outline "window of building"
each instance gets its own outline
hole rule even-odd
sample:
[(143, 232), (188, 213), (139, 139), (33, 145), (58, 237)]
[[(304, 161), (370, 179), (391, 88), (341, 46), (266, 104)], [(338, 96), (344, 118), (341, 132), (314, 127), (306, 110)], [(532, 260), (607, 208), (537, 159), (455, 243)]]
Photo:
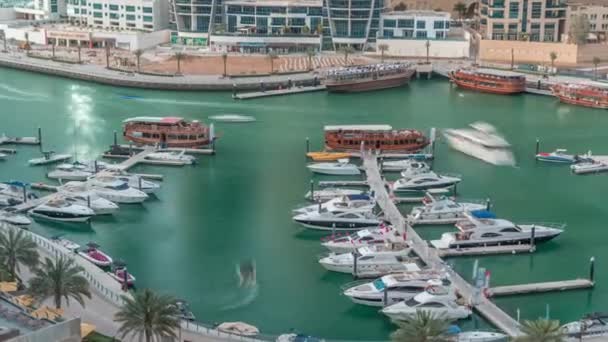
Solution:
[(289, 21), (289, 26), (305, 26), (306, 24), (305, 18), (290, 18)]
[(102, 9), (102, 4), (96, 3), (93, 4), (93, 9), (100, 9), (98, 10)]
[(384, 19), (383, 22), (383, 27), (394, 28), (397, 26), (397, 21), (392, 19)]
[(243, 6), (242, 11), (245, 14), (254, 14), (255, 12), (255, 7), (253, 6)]
[(81, 14), (86, 15), (87, 14), (87, 10), (85, 9), (81, 9)]
[(87, 1), (85, 0), (80, 0), (80, 5), (82, 6), (86, 6), (87, 5)]
[(268, 33), (268, 18), (266, 17), (257, 17), (256, 20), (256, 32), (261, 34), (265, 34)]
[(518, 18), (519, 14), (519, 3), (517, 2), (510, 2), (509, 7), (509, 18)]
[(438, 39), (444, 39), (445, 37), (445, 32), (443, 31), (435, 31), (435, 38)]
[(509, 33), (517, 33), (518, 28), (518, 24), (510, 24), (509, 23), (508, 28)]
[(125, 10), (128, 12), (135, 12), (135, 6), (127, 6), (126, 5)]
[(540, 23), (532, 23), (531, 26), (531, 32), (536, 32), (536, 33), (540, 31)]
[(119, 26), (119, 22), (113, 21), (109, 23), (111, 24), (109, 25), (114, 26)]
[(596, 20), (597, 18), (597, 14), (591, 14), (589, 17), (590, 20)]
[(153, 13), (153, 8), (151, 7), (143, 7), (143, 13)]
[(80, 12), (79, 8), (74, 8), (74, 12), (75, 14), (79, 14)]
[(227, 13), (236, 14), (237, 14), (241, 13), (241, 6), (233, 5), (228, 5), (227, 8)]
[(307, 8), (305, 7), (289, 7), (288, 9), (289, 13), (298, 13), (303, 14), (307, 13)]
[(126, 20), (130, 21), (134, 21), (135, 19), (135, 15), (129, 14), (126, 16)]
[(541, 12), (542, 7), (542, 3), (540, 2), (533, 2), (532, 5), (532, 13), (531, 17), (534, 18), (541, 18), (542, 10)]
[(241, 16), (240, 19), (240, 23), (242, 24), (249, 25), (253, 25), (255, 22), (255, 17), (253, 16)]
[(103, 22), (98, 20), (94, 20), (94, 24), (97, 25), (102, 25)]
[(110, 13), (110, 18), (113, 19), (119, 19), (119, 17), (117, 13)]
[(351, 24), (351, 36), (354, 37), (363, 38), (361, 37), (366, 37), (367, 31), (367, 21), (363, 21), (359, 20), (360, 21), (352, 21)]
[(151, 22), (153, 21), (153, 17), (151, 16), (143, 16), (143, 21), (146, 22)]
[(269, 15), (271, 12), (271, 7), (263, 6), (261, 6), (256, 8), (256, 14), (259, 15)]
[(208, 32), (209, 28), (209, 20), (210, 20), (208, 16), (201, 16), (196, 18), (196, 27), (197, 31), (202, 32)]
[(427, 32), (425, 31), (416, 31), (416, 38), (426, 38), (427, 36)]
[(398, 20), (398, 27), (401, 28), (414, 28), (414, 23), (415, 23), (414, 19), (402, 19)]
[(343, 20), (339, 20), (334, 22), (335, 32), (335, 36), (338, 37), (348, 37), (348, 21)]
[(93, 12), (93, 17), (96, 18), (102, 18), (103, 16), (101, 12)]
[(492, 26), (492, 30), (495, 31), (504, 31), (504, 24), (498, 23), (493, 23)]
[(416, 28), (419, 29), (425, 29), (426, 26), (426, 22), (423, 20), (420, 20), (416, 21)]
[(133, 23), (126, 23), (126, 26), (131, 28), (135, 28), (137, 26)]
[(284, 17), (274, 17), (273, 19), (272, 17), (271, 25), (274, 26), (285, 26), (286, 20)]
[(413, 37), (414, 34), (414, 30), (403, 30), (403, 37), (409, 38)]
[(445, 27), (445, 21), (434, 21), (434, 29), (444, 29)]
[(142, 26), (146, 29), (153, 29), (153, 25), (150, 25), (146, 24)]
[(596, 25), (595, 23), (591, 23), (590, 26), (590, 30), (595, 31), (596, 29)]
[(322, 16), (322, 9), (319, 7), (309, 7), (308, 10), (308, 15), (321, 16)]
[(109, 9), (112, 11), (117, 11), (119, 10), (119, 6), (117, 5), (115, 5), (111, 4), (110, 6), (109, 4)]
[(386, 37), (393, 37), (394, 35), (394, 30), (383, 30), (383, 36)]

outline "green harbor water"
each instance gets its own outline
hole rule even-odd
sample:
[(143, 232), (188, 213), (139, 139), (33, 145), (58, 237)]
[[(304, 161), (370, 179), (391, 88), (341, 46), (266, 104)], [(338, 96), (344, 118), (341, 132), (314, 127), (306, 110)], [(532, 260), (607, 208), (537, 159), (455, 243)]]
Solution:
[[(386, 339), (393, 327), (375, 308), (357, 306), (341, 295), (340, 286), (353, 280), (349, 275), (327, 273), (317, 262), (317, 256), (324, 252), (318, 241), (324, 235), (302, 230), (291, 221), (291, 209), (304, 202), (303, 195), (308, 189), (311, 176), (305, 167), (305, 137), (310, 137), (313, 147), (321, 148), (323, 124), (389, 124), (396, 128), (462, 127), (479, 119), (495, 125), (513, 145), (518, 162), (517, 168), (497, 168), (448, 149), (442, 140), (437, 144), (435, 170), (461, 174), (464, 179), (457, 189), (462, 198), (491, 198), (497, 215), (518, 222), (567, 222), (566, 231), (558, 238), (540, 246), (535, 254), (480, 257), (480, 265), (491, 270), (493, 286), (574, 278), (587, 275), (589, 258), (595, 255), (597, 282), (595, 290), (504, 298), (496, 301), (511, 316), (520, 308), (522, 320), (545, 316), (548, 303), (551, 317), (567, 322), (591, 311), (608, 311), (607, 252), (608, 223), (607, 176), (573, 176), (566, 166), (536, 164), (533, 158), (536, 137), (542, 138), (542, 151), (563, 147), (577, 153), (607, 154), (608, 112), (564, 105), (549, 97), (527, 95), (503, 96), (480, 94), (454, 89), (444, 79), (419, 80), (404, 88), (353, 95), (318, 93), (236, 102), (227, 93), (167, 92), (116, 88), (4, 69), (0, 69), (0, 131), (12, 136), (34, 136), (38, 126), (43, 127), (44, 149), (78, 154), (79, 158), (94, 158), (112, 143), (112, 131), (121, 129), (121, 120), (134, 116), (176, 115), (207, 121), (207, 116), (228, 113), (256, 116), (257, 122), (249, 124), (215, 124), (221, 137), (217, 145), (217, 155), (200, 157), (196, 166), (179, 168), (140, 166), (133, 171), (165, 174), (160, 192), (142, 205), (123, 205), (115, 216), (96, 219), (88, 226), (35, 223), (30, 229), (46, 236), (62, 234), (80, 243), (95, 240), (112, 256), (126, 260), (140, 287), (149, 287), (187, 300), (199, 320), (206, 322), (243, 321), (256, 325), (266, 334), (279, 334), (292, 329), (333, 339)], [(26, 160), (39, 155), (38, 148), (24, 146), (0, 165), (0, 180), (43, 181), (50, 167), (29, 167)], [(257, 288), (238, 288), (236, 267), (241, 260), (254, 260), (257, 267)], [(474, 257), (448, 260), (459, 272), (470, 279)], [(426, 238), (436, 238), (451, 227), (428, 227), (417, 230)], [(475, 319), (461, 322), (466, 329), (488, 324)], [(140, 98), (123, 99), (124, 94)]]

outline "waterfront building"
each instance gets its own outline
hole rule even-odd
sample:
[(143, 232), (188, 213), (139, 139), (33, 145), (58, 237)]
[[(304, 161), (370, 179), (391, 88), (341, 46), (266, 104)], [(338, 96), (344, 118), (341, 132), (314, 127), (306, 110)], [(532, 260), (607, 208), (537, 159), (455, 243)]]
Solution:
[(536, 42), (557, 42), (561, 40), (561, 36), (566, 30), (566, 14), (567, 6), (564, 0), (480, 0), (480, 30), (483, 38), (497, 40), (526, 40)]
[(31, 20), (57, 20), (66, 16), (66, 0), (37, 0), (35, 1), (15, 6), (14, 9), (18, 17)]
[(71, 23), (78, 25), (83, 25), (95, 28), (156, 31), (168, 28), (169, 22), (169, 7), (168, 0), (65, 0), (68, 2), (67, 7), (67, 15)]
[(394, 12), (384, 13), (381, 15), (380, 30), (380, 35), (384, 38), (398, 38), (421, 39), (447, 39), (450, 28), (450, 13), (445, 12), (423, 11), (404, 11), (400, 12)]
[[(600, 41), (606, 41), (608, 38), (608, 1), (604, 0), (570, 0), (568, 3), (567, 15), (568, 21), (577, 16), (581, 15), (585, 17), (589, 20), (590, 32), (594, 38)], [(569, 30), (570, 24), (566, 25), (566, 30)]]
[(223, 20), (223, 7), (222, 0), (169, 0), (169, 14), (170, 28), (172, 32), (171, 38), (171, 42), (175, 44), (202, 46), (208, 46), (209, 34), (214, 31), (215, 26), (221, 27)]

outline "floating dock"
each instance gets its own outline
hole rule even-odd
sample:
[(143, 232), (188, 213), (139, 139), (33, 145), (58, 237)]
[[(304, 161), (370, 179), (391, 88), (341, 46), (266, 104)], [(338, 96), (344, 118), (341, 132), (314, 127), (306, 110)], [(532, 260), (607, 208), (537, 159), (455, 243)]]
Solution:
[(233, 94), (233, 99), (243, 100), (259, 98), (286, 95), (304, 93), (322, 91), (326, 90), (326, 85), (319, 85), (317, 86), (308, 86), (285, 88), (281, 89), (261, 91), (255, 92), (250, 92), (237, 94)]
[(464, 248), (458, 249), (454, 248), (439, 250), (437, 252), (440, 257), (448, 257), (471, 256), (487, 255), (510, 254), (527, 253), (531, 253), (535, 251), (535, 247), (529, 244), (521, 244), (519, 245), (496, 246), (492, 246), (469, 248)]
[(489, 295), (493, 297), (496, 296), (504, 296), (526, 294), (542, 293), (546, 292), (557, 291), (575, 290), (580, 289), (586, 289), (594, 287), (594, 281), (587, 279), (573, 279), (575, 280), (554, 281), (550, 282), (534, 283), (518, 285), (513, 285), (494, 287), (489, 289)]
[(332, 187), (341, 186), (360, 187), (369, 187), (369, 185), (367, 181), (319, 181), (318, 185), (321, 187)]
[(13, 138), (7, 137), (0, 137), (0, 145), (6, 144), (17, 145), (40, 145), (40, 141), (38, 138), (34, 137), (17, 137)]
[(141, 163), (153, 165), (174, 166), (180, 166), (189, 165), (185, 162), (181, 161), (149, 160), (145, 159), (149, 154), (157, 152), (157, 150), (153, 147), (146, 147), (136, 154), (130, 155), (115, 154), (107, 153), (103, 154), (103, 158), (112, 158), (127, 159), (113, 167), (125, 171), (131, 168), (136, 165)]
[[(210, 155), (215, 154), (215, 149), (211, 148), (162, 148), (164, 149), (159, 149), (154, 152), (180, 152), (184, 151), (187, 154)], [(144, 147), (136, 146), (125, 144), (118, 145), (113, 145), (125, 150), (130, 150), (138, 152), (150, 148), (151, 146)], [(124, 156), (129, 157), (129, 154)]]

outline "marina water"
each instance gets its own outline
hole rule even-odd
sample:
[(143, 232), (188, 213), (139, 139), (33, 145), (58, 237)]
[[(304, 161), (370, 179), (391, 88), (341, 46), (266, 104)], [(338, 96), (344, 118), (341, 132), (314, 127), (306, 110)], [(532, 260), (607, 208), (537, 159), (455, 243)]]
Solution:
[[(81, 244), (94, 239), (112, 256), (126, 260), (140, 287), (149, 287), (187, 300), (199, 320), (207, 323), (241, 320), (258, 326), (264, 333), (277, 334), (291, 329), (335, 339), (385, 339), (394, 328), (375, 308), (357, 306), (341, 295), (340, 286), (353, 280), (349, 275), (328, 273), (316, 262), (319, 254), (325, 252), (319, 244), (322, 235), (302, 230), (291, 221), (290, 210), (303, 202), (311, 177), (305, 166), (305, 138), (310, 136), (312, 148), (321, 149), (324, 124), (389, 124), (396, 128), (463, 127), (479, 119), (493, 124), (513, 144), (518, 164), (516, 168), (497, 168), (451, 150), (440, 140), (436, 148), (435, 170), (462, 174), (464, 178), (457, 191), (462, 198), (491, 198), (497, 216), (515, 221), (564, 222), (569, 224), (561, 237), (540, 246), (535, 254), (480, 257), (480, 265), (491, 270), (493, 286), (586, 277), (589, 258), (595, 255), (597, 287), (593, 290), (497, 299), (498, 304), (514, 317), (519, 307), (523, 320), (545, 316), (548, 303), (551, 317), (567, 323), (590, 311), (606, 311), (608, 304), (608, 284), (604, 281), (608, 254), (605, 244), (608, 236), (608, 212), (605, 175), (573, 176), (565, 166), (538, 164), (533, 159), (536, 137), (541, 138), (541, 151), (563, 147), (574, 153), (608, 154), (607, 136), (608, 112), (562, 105), (553, 98), (529, 95), (513, 96), (484, 95), (452, 88), (445, 79), (420, 80), (400, 89), (350, 95), (319, 93), (236, 102), (227, 93), (161, 92), (109, 87), (0, 68), (0, 131), (12, 136), (32, 136), (42, 126), (45, 150), (78, 154), (79, 159), (93, 159), (111, 144), (114, 129), (121, 135), (121, 121), (128, 117), (174, 115), (207, 121), (208, 116), (228, 113), (256, 116), (257, 122), (249, 124), (216, 123), (219, 138), (216, 156), (201, 156), (197, 166), (179, 168), (140, 166), (132, 171), (165, 174), (163, 186), (155, 197), (141, 205), (123, 205), (115, 216), (95, 219), (90, 227), (48, 223), (34, 223), (30, 229), (46, 236), (61, 234)], [(39, 155), (38, 147), (24, 147), (0, 164), (2, 180), (43, 181), (51, 167), (29, 167), (26, 160)], [(240, 287), (237, 272), (239, 262), (253, 260), (257, 268), (257, 284)], [(470, 278), (475, 258), (447, 259), (464, 276)], [(452, 228), (424, 227), (418, 230), (425, 238), (436, 238)], [(464, 329), (487, 325), (476, 319), (462, 322)]]

